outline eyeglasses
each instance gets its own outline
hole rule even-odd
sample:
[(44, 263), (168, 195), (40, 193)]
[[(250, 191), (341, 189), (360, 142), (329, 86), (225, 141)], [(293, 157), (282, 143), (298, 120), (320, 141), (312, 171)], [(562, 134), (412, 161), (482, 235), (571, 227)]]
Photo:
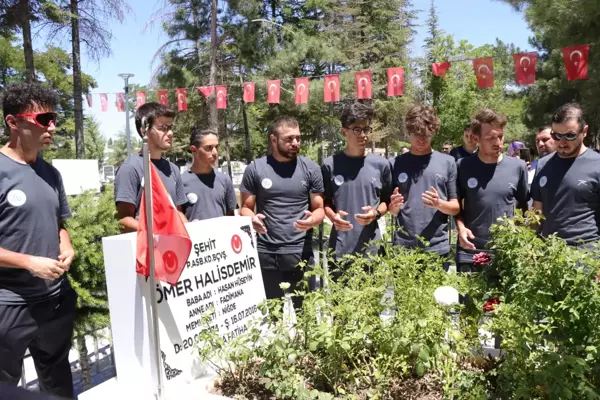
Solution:
[(368, 135), (372, 133), (372, 128), (370, 127), (358, 128), (360, 127), (351, 128), (345, 127), (345, 129), (352, 131), (355, 135), (359, 135), (359, 134), (363, 133), (366, 135)]
[(56, 126), (58, 114), (50, 111), (45, 113), (30, 113), (16, 114), (15, 117), (28, 118), (33, 118), (33, 123), (38, 126), (44, 128), (48, 128), (51, 122)]
[(572, 141), (576, 139), (581, 131), (577, 132), (571, 132), (562, 134), (560, 133), (556, 133), (553, 131), (551, 131), (550, 134), (553, 140), (558, 141), (562, 140), (563, 139), (568, 141)]

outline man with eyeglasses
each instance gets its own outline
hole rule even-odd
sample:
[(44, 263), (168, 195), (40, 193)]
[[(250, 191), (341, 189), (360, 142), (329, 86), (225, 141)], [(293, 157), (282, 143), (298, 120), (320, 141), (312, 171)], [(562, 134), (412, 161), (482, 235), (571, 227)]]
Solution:
[(551, 136), (556, 145), (556, 152), (539, 160), (531, 189), (534, 209), (540, 210), (545, 218), (542, 222), (541, 235), (547, 236), (555, 233), (572, 246), (592, 247), (600, 238), (598, 219), (600, 212), (600, 155), (584, 145), (584, 139), (588, 133), (588, 126), (585, 121), (582, 108), (577, 104), (566, 104), (558, 109), (553, 115)]
[[(135, 116), (136, 129), (140, 137), (148, 136), (148, 148), (151, 160), (157, 171), (173, 203), (177, 208), (183, 221), (188, 222), (182, 211), (182, 207), (187, 201), (179, 169), (175, 164), (163, 157), (164, 152), (171, 148), (173, 137), (172, 127), (176, 113), (165, 106), (155, 102), (150, 102), (139, 107)], [(115, 178), (115, 201), (120, 225), (122, 232), (136, 232), (138, 227), (138, 217), (144, 183), (144, 177), (143, 154), (140, 153), (129, 157), (117, 170)]]
[(376, 250), (373, 245), (369, 246), (369, 242), (381, 239), (378, 220), (387, 213), (387, 204), (390, 198), (392, 188), (390, 163), (384, 158), (371, 154), (365, 154), (372, 130), (373, 106), (355, 101), (345, 106), (341, 114), (342, 133), (346, 140), (346, 145), (343, 151), (324, 160), (322, 170), (325, 189), (325, 215), (334, 223), (330, 238), (329, 248), (335, 251), (336, 259), (346, 254), (365, 253), (373, 254)]
[[(411, 146), (410, 153), (397, 156), (392, 162), (392, 173), (394, 188), (389, 207), (390, 212), (397, 217), (399, 228), (394, 237), (394, 243), (406, 248), (424, 248), (445, 258), (450, 252), (448, 233), (448, 215), (454, 216), (458, 214), (460, 208), (457, 198), (457, 167), (453, 157), (433, 150), (431, 141), (440, 128), (440, 121), (432, 107), (416, 105), (409, 110), (405, 118), (405, 129), (410, 134)], [(428, 242), (427, 246), (422, 239)]]
[(28, 348), (33, 359), (42, 392), (67, 398), (73, 398), (72, 374), (68, 357), (71, 346), (77, 296), (66, 278), (75, 254), (65, 224), (71, 213), (60, 172), (39, 157), (38, 153), (49, 146), (56, 131), (57, 115), (54, 111), (60, 99), (53, 91), (39, 83), (17, 83), (4, 87), (2, 104), (8, 142), (0, 151), (0, 381), (15, 386), (21, 378), (23, 359)]

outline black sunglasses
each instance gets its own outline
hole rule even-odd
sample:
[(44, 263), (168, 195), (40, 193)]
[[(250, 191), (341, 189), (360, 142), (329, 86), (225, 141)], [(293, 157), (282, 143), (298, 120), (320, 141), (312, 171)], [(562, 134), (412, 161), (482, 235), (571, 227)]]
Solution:
[(558, 141), (562, 140), (563, 139), (568, 141), (572, 141), (576, 139), (581, 131), (577, 132), (571, 132), (562, 134), (560, 133), (556, 133), (553, 131), (551, 131), (550, 134), (553, 140)]
[(41, 127), (46, 128), (53, 122), (56, 126), (58, 114), (50, 111), (45, 113), (30, 113), (16, 114), (15, 117), (29, 118), (33, 118), (35, 124)]

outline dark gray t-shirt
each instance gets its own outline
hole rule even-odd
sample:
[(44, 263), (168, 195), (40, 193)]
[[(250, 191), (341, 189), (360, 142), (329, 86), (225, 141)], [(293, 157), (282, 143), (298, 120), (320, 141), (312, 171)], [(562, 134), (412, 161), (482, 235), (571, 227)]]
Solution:
[[(114, 190), (115, 194), (115, 203), (124, 202), (136, 205), (135, 217), (138, 217), (139, 210), (143, 188), (144, 175), (143, 164), (143, 156), (141, 154), (131, 156), (118, 168), (116, 173)], [(179, 169), (176, 165), (164, 158), (151, 160), (155, 167), (171, 199), (176, 206), (184, 205), (188, 201), (184, 190)]]
[(471, 153), (469, 152), (461, 145), (461, 146), (453, 148), (450, 153), (449, 155), (453, 157), (457, 161), (461, 160), (460, 159), (469, 157), (475, 154), (476, 152)]
[(472, 255), (479, 250), (485, 249), (490, 239), (489, 229), (500, 217), (507, 216), (512, 217), (517, 204), (523, 209), (527, 209), (528, 193), (528, 178), (527, 167), (524, 161), (505, 155), (499, 163), (489, 164), (483, 162), (478, 156), (462, 158), (457, 164), (458, 174), (457, 182), (458, 196), (461, 201), (461, 213), (463, 221), (466, 227), (471, 230), (475, 238), (470, 240), (478, 250), (474, 251), (468, 251), (458, 247), (457, 257), (459, 262), (467, 263), (472, 262)]
[[(362, 206), (371, 206), (374, 210), (382, 202), (388, 203), (392, 189), (391, 167), (389, 161), (382, 157), (370, 154), (365, 157), (350, 157), (342, 152), (324, 160), (322, 169), (325, 192), (325, 204), (336, 210), (346, 211), (349, 215), (344, 218), (353, 225), (353, 230), (346, 232), (337, 232), (334, 227), (331, 233), (329, 246), (336, 251), (336, 255), (341, 256), (364, 251), (365, 245), (371, 241), (381, 239), (378, 222), (376, 220), (367, 226), (360, 226), (353, 215), (366, 213), (362, 210)], [(377, 249), (373, 247), (368, 249), (371, 254)]]
[(600, 220), (600, 155), (588, 148), (584, 153), (575, 158), (565, 159), (561, 158), (555, 153), (542, 158), (538, 162), (534, 179), (531, 186), (531, 195), (533, 200), (541, 202), (545, 219), (542, 223), (541, 235), (546, 236), (555, 233), (570, 245), (576, 245), (581, 242), (585, 243), (598, 241), (600, 237), (598, 225)]
[(296, 220), (304, 218), (304, 212), (310, 209), (310, 193), (324, 193), (323, 181), (320, 169), (317, 164), (305, 157), (300, 156), (294, 161), (285, 163), (279, 162), (270, 155), (256, 160), (246, 168), (240, 188), (241, 192), (248, 193), (256, 196), (256, 213), (264, 214), (266, 218), (263, 221), (268, 232), (264, 235), (258, 235), (257, 246), (259, 251), (277, 254), (292, 254), (304, 252), (312, 252), (312, 230), (305, 232), (297, 231), (293, 225)]
[(394, 243), (409, 248), (424, 247), (424, 243), (418, 237), (422, 238), (429, 242), (427, 250), (443, 255), (449, 253), (450, 249), (448, 237), (448, 216), (439, 211), (424, 205), (422, 199), (422, 194), (434, 186), (442, 200), (458, 199), (456, 186), (457, 170), (454, 157), (435, 151), (428, 155), (419, 156), (408, 153), (398, 156), (392, 160), (392, 174), (394, 187), (399, 187), (399, 193), (403, 195), (405, 203), (398, 215), (398, 221), (399, 227), (394, 237)]
[(224, 216), (230, 211), (235, 211), (237, 205), (237, 201), (233, 184), (229, 176), (219, 171), (214, 170), (208, 174), (197, 174), (190, 171), (185, 172), (182, 176), (182, 180), (184, 189), (188, 202), (185, 207), (185, 215), (189, 221), (198, 220), (202, 220)]
[[(48, 258), (56, 260), (60, 253), (59, 226), (61, 222), (70, 217), (71, 213), (59, 171), (45, 161), (38, 157), (33, 165), (19, 163), (0, 152), (0, 248), (23, 254)], [(0, 266), (0, 304), (21, 304), (46, 300), (59, 294), (70, 287), (65, 275), (55, 280), (47, 280), (36, 277), (26, 270)]]

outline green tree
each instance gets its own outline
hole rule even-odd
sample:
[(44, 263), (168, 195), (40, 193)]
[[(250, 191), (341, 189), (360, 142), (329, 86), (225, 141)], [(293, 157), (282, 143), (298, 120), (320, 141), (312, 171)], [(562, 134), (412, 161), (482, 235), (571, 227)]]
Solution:
[(85, 119), (85, 136), (88, 138), (85, 143), (85, 159), (97, 159), (99, 163), (100, 168), (104, 165), (104, 153), (106, 145), (106, 141), (103, 136), (100, 132), (98, 123), (93, 117), (89, 117)]
[[(120, 132), (117, 136), (116, 140), (113, 141), (112, 150), (109, 155), (107, 165), (111, 165), (116, 168), (122, 164), (127, 157), (127, 141), (125, 132)], [(141, 151), (142, 143), (137, 133), (132, 133), (131, 138), (131, 146), (132, 154)]]

